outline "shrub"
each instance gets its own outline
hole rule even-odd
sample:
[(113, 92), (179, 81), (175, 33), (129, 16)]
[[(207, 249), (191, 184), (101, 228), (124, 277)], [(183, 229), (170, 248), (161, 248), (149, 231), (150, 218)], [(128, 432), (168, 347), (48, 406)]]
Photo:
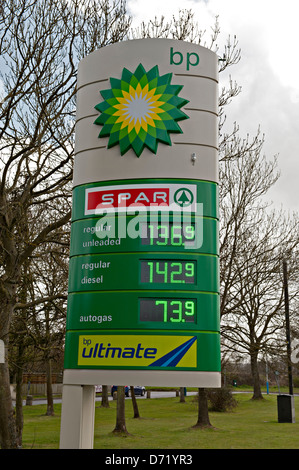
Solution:
[(237, 406), (237, 402), (232, 395), (232, 391), (228, 388), (222, 388), (216, 389), (207, 389), (207, 395), (210, 405), (210, 410), (213, 411), (223, 412), (231, 410)]
[(299, 377), (293, 377), (293, 386), (297, 388), (299, 388)]

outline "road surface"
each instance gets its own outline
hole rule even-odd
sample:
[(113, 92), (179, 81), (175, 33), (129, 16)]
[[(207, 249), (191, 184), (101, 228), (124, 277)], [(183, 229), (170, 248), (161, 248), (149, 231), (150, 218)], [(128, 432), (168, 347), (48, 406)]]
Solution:
[[(174, 391), (151, 391), (151, 398), (163, 398), (174, 397), (176, 396), (176, 392)], [(46, 399), (39, 399), (41, 398), (35, 399), (33, 397), (32, 404), (33, 405), (46, 404)], [(137, 395), (136, 396), (137, 399), (147, 399), (147, 394), (145, 393), (144, 397)], [(54, 404), (57, 403), (61, 403), (61, 398), (54, 398)], [(187, 396), (194, 395), (198, 392), (187, 392)], [(101, 396), (96, 396), (96, 402), (101, 401)], [(26, 405), (26, 400), (24, 400), (22, 405)], [(109, 394), (109, 401), (113, 399)], [(126, 399), (131, 399), (127, 397), (126, 397)]]

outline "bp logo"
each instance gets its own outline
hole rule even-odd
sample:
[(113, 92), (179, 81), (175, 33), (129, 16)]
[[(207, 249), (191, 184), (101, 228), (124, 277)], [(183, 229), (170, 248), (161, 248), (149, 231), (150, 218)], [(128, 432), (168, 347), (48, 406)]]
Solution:
[(94, 107), (102, 114), (95, 120), (95, 124), (102, 125), (99, 137), (109, 137), (108, 148), (118, 145), (123, 156), (131, 147), (139, 158), (145, 147), (156, 153), (159, 141), (171, 146), (170, 133), (183, 133), (177, 122), (189, 118), (181, 109), (188, 101), (178, 96), (184, 86), (171, 84), (172, 74), (170, 73), (160, 76), (157, 65), (147, 72), (140, 63), (133, 74), (124, 67), (121, 79), (110, 78), (111, 88), (100, 92), (104, 101)]

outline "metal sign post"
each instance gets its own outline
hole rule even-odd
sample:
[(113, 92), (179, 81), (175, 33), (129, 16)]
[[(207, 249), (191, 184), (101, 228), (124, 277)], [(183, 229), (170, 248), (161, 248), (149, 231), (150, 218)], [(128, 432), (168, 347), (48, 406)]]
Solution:
[[(115, 44), (94, 52), (80, 62), (78, 73), (77, 114), (69, 284), (61, 440), (61, 447), (91, 446), (94, 394), (90, 387), (100, 384), (220, 387), (219, 255), (218, 248), (218, 60), (216, 54), (200, 46), (180, 41), (162, 39), (145, 39)], [(89, 438), (81, 438), (85, 432)]]

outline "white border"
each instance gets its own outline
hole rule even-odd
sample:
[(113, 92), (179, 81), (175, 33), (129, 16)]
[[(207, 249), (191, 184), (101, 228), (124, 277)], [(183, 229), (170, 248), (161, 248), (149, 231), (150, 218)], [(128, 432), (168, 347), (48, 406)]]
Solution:
[(110, 385), (132, 385), (155, 386), (188, 387), (209, 388), (221, 388), (221, 372), (209, 371), (164, 371), (142, 370), (108, 370), (70, 369), (64, 369), (63, 385), (101, 385), (105, 384)]

